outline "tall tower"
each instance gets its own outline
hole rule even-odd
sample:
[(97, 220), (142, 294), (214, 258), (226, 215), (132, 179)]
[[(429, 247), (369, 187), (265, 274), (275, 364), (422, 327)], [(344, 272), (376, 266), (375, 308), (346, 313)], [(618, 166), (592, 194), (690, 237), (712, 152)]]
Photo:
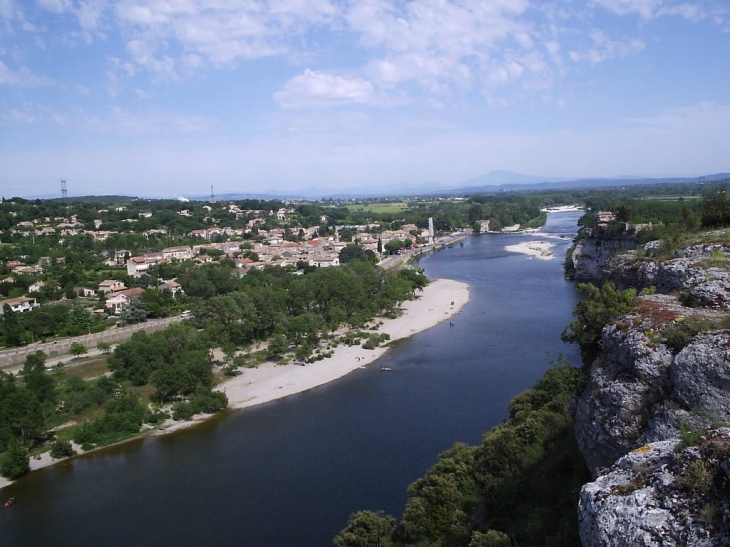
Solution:
[(213, 189), (213, 185), (211, 183), (211, 194), (210, 203), (214, 203), (215, 202), (215, 198)]
[(434, 233), (433, 218), (429, 217), (428, 221), (429, 235), (429, 245), (434, 245)]
[(65, 179), (61, 179), (61, 187), (62, 199), (65, 203), (67, 200), (67, 184)]

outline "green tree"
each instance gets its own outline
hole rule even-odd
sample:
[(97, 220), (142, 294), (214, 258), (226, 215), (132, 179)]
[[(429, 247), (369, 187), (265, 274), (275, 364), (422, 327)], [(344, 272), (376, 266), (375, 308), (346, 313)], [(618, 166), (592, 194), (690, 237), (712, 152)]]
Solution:
[(77, 358), (87, 353), (87, 348), (82, 344), (78, 342), (73, 342), (69, 349), (69, 353), (73, 355)]
[(600, 288), (592, 284), (582, 283), (577, 286), (583, 297), (577, 303), (573, 312), (576, 319), (568, 325), (560, 336), (564, 341), (579, 344), (586, 364), (592, 362), (598, 352), (598, 345), (603, 327), (631, 311), (637, 292), (633, 289), (623, 291), (618, 290), (611, 282), (607, 282)]
[(147, 310), (142, 307), (142, 304), (138, 298), (131, 298), (129, 303), (123, 306), (120, 316), (123, 321), (128, 324), (133, 324), (143, 322), (145, 321), (149, 313)]
[(111, 344), (106, 342), (98, 342), (96, 348), (102, 353), (106, 355), (110, 354), (111, 352)]
[(37, 398), (40, 402), (51, 401), (54, 397), (54, 379), (48, 375), (45, 366), (45, 360), (46, 356), (42, 351), (37, 351), (27, 356), (23, 368), (23, 378), (26, 386)]
[(20, 346), (23, 342), (23, 336), (24, 330), (22, 326), (17, 312), (13, 312), (8, 304), (3, 304), (3, 332), (6, 344), (10, 346)]
[(365, 250), (362, 246), (354, 244), (348, 244), (340, 251), (339, 256), (340, 264), (344, 264), (353, 260), (368, 260), (366, 253), (365, 255)]
[(391, 536), (395, 528), (396, 519), (389, 515), (385, 515), (383, 511), (374, 512), (372, 511), (360, 511), (350, 515), (347, 526), (334, 538), (333, 542), (336, 547), (389, 547), (393, 545), (391, 541)]
[(282, 334), (277, 334), (272, 337), (269, 343), (267, 351), (269, 358), (277, 358), (282, 356), (287, 351), (289, 344), (288, 338)]
[(23, 448), (17, 439), (13, 439), (9, 443), (6, 451), (0, 455), (0, 474), (7, 479), (14, 480), (26, 474), (30, 471), (29, 462), (29, 456), (27, 450)]
[(76, 330), (75, 334), (84, 333), (89, 333), (92, 322), (92, 318), (89, 312), (86, 308), (79, 306), (74, 306), (69, 311), (69, 322)]

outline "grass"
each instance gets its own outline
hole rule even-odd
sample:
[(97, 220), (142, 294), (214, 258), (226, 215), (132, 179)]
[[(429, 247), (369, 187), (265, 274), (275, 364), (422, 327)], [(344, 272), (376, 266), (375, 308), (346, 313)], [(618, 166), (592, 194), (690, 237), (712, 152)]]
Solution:
[(367, 212), (380, 214), (389, 213), (398, 213), (407, 210), (410, 206), (404, 202), (388, 202), (386, 203), (374, 203), (366, 204), (348, 205), (348, 209), (355, 212)]

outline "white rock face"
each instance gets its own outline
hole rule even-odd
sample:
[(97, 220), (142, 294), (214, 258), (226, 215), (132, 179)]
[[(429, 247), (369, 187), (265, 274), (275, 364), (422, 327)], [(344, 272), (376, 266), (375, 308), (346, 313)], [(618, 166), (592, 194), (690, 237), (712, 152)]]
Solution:
[[(664, 441), (644, 446), (624, 456), (609, 470), (582, 488), (579, 501), (580, 533), (582, 544), (587, 547), (654, 547), (689, 546), (704, 547), (730, 544), (727, 519), (729, 509), (722, 493), (722, 485), (728, 478), (722, 464), (730, 450), (730, 440), (726, 429), (715, 433), (700, 446), (674, 452), (678, 441)], [(695, 469), (703, 469), (707, 480), (696, 486)]]

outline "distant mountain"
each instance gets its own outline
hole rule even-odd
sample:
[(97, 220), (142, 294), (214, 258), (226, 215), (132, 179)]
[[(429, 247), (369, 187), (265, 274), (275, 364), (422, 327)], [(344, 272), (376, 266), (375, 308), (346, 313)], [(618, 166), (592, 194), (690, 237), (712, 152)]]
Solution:
[(567, 178), (545, 177), (521, 174), (505, 170), (499, 170), (490, 172), (484, 175), (459, 183), (459, 187), (484, 186), (511, 185), (516, 184), (526, 185), (527, 184), (536, 184), (546, 182), (553, 182), (571, 180)]
[[(496, 185), (483, 184), (479, 185), (468, 185), (469, 180), (458, 187), (450, 188), (448, 193), (453, 194), (493, 193), (497, 191), (519, 191), (532, 190), (536, 191), (578, 188), (601, 188), (620, 187), (666, 183), (680, 184), (705, 182), (709, 183), (730, 179), (730, 173), (719, 173), (700, 177), (687, 177), (643, 178), (638, 177), (630, 178), (593, 178), (571, 179), (559, 179), (545, 180), (538, 177), (528, 177), (533, 182), (511, 183), (503, 183)], [(488, 180), (498, 180), (497, 176)], [(538, 183), (533, 179), (544, 180)], [(509, 175), (519, 175), (514, 172)], [(470, 180), (475, 181), (484, 177)], [(489, 177), (491, 173), (484, 176)]]
[[(432, 182), (425, 182), (420, 184), (386, 185), (377, 186), (372, 185), (335, 190), (331, 188), (308, 187), (292, 191), (275, 191), (264, 193), (240, 192), (232, 192), (214, 196), (217, 201), (263, 200), (267, 201), (293, 199), (350, 199), (383, 197), (388, 198), (426, 196), (468, 195), (483, 193), (507, 192), (531, 190), (536, 191), (576, 188), (602, 188), (631, 186), (644, 184), (716, 182), (730, 179), (730, 173), (725, 172), (698, 177), (643, 177), (621, 176), (605, 178), (575, 178), (545, 177), (522, 174), (504, 170), (498, 170), (458, 183), (447, 184)], [(97, 201), (112, 203), (131, 199), (123, 196), (93, 196), (75, 197), (66, 198), (72, 200)], [(182, 198), (196, 201), (210, 201), (210, 195)], [(146, 196), (135, 199), (181, 199), (178, 197)], [(60, 200), (57, 196), (33, 196), (33, 198)]]

